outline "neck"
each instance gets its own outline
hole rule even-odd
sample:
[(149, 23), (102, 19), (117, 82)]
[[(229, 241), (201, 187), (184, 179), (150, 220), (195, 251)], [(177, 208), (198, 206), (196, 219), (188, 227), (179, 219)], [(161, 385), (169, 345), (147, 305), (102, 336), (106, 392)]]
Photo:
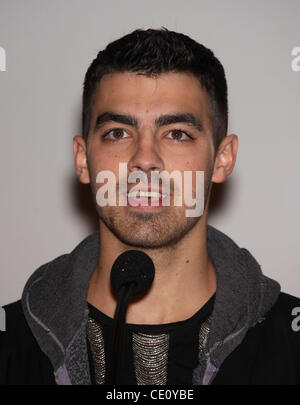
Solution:
[[(216, 290), (216, 274), (213, 265), (208, 256), (206, 237), (206, 218), (202, 217), (195, 227), (174, 247), (155, 249), (140, 249), (150, 256), (155, 266), (155, 278), (149, 290), (144, 295), (133, 299), (129, 304), (126, 317), (126, 323), (143, 324), (158, 324), (181, 321), (190, 317), (203, 306)], [(133, 249), (133, 246), (126, 246), (117, 239), (101, 221), (99, 228), (100, 234), (99, 259), (91, 278), (88, 294), (88, 301), (108, 316), (113, 317), (117, 303), (117, 299), (110, 286), (110, 272), (115, 259), (127, 249)]]

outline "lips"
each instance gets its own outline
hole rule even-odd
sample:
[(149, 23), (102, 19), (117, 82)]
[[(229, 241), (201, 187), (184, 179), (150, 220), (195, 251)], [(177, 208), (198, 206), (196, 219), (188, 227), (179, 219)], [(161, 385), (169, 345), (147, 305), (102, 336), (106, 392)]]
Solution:
[(130, 198), (160, 198), (160, 199), (164, 198), (168, 195), (167, 194), (163, 194), (161, 189), (154, 188), (150, 186), (146, 187), (142, 187), (142, 186), (137, 185), (133, 187), (132, 187), (130, 191), (126, 195)]
[(154, 188), (150, 186), (146, 187), (141, 186), (137, 185), (133, 187), (127, 194), (128, 204), (136, 208), (157, 208), (162, 206), (162, 200), (168, 196), (167, 194), (163, 194), (161, 189)]
[(151, 198), (162, 199), (166, 197), (168, 195), (160, 193), (162, 192), (152, 191), (135, 190), (128, 193), (128, 198)]

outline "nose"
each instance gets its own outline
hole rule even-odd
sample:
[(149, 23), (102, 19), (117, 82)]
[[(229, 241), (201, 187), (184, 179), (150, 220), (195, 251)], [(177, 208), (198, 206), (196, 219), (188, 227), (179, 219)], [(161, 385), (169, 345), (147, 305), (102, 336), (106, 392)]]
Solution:
[(157, 146), (154, 137), (153, 133), (152, 136), (144, 137), (144, 139), (140, 139), (135, 152), (131, 158), (128, 163), (128, 170), (131, 172), (136, 170), (140, 170), (144, 172), (149, 175), (152, 170), (160, 171), (164, 170), (164, 164), (162, 159), (159, 154)]

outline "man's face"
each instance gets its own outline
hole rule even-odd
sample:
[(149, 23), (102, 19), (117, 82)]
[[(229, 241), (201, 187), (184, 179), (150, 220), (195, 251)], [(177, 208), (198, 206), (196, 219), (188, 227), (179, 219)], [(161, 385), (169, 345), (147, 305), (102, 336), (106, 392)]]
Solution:
[[(104, 75), (97, 87), (94, 98), (87, 149), (87, 156), (89, 175), (94, 198), (101, 184), (96, 183), (96, 177), (99, 172), (106, 170), (113, 172), (116, 178), (117, 206), (100, 207), (96, 204), (101, 226), (105, 225), (117, 238), (127, 245), (142, 248), (161, 248), (173, 245), (187, 235), (192, 228), (198, 224), (201, 217), (187, 217), (183, 198), (183, 206), (174, 206), (174, 188), (177, 184), (171, 182), (170, 205), (151, 209), (129, 206), (118, 206), (119, 163), (127, 163), (127, 176), (138, 169), (147, 175), (149, 183), (152, 169), (160, 172), (164, 170), (170, 173), (175, 170), (182, 173), (182, 180), (184, 171), (205, 171), (205, 187), (204, 202), (206, 206), (209, 185), (213, 167), (214, 152), (212, 124), (208, 112), (208, 96), (194, 76), (183, 73), (165, 73), (154, 78), (127, 72)], [(133, 123), (117, 117), (109, 121), (99, 119), (100, 115), (107, 112), (120, 116), (131, 116)], [(178, 116), (180, 122), (173, 122), (157, 119), (167, 115)], [(194, 123), (181, 121), (180, 115), (196, 118)], [(128, 184), (129, 191), (135, 184)]]

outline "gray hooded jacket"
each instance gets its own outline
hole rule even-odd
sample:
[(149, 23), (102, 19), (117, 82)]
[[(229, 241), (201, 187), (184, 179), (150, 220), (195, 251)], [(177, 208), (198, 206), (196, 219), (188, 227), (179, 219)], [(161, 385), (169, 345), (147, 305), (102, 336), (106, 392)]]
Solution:
[[(99, 249), (99, 233), (97, 232), (84, 239), (70, 254), (63, 255), (37, 269), (26, 283), (22, 297), (22, 305), (25, 317), (41, 349), (51, 361), (58, 384), (90, 384), (90, 377), (86, 338), (86, 326), (88, 317), (87, 298), (90, 277), (97, 262)], [(200, 355), (198, 365), (193, 372), (193, 385), (209, 385), (229, 354), (241, 343), (249, 328), (264, 320), (264, 316), (277, 300), (280, 292), (280, 285), (275, 281), (263, 275), (259, 264), (245, 248), (240, 248), (225, 234), (208, 225), (207, 230), (207, 242), (208, 254), (215, 267), (217, 276), (217, 286), (210, 331), (205, 342), (205, 349)]]

